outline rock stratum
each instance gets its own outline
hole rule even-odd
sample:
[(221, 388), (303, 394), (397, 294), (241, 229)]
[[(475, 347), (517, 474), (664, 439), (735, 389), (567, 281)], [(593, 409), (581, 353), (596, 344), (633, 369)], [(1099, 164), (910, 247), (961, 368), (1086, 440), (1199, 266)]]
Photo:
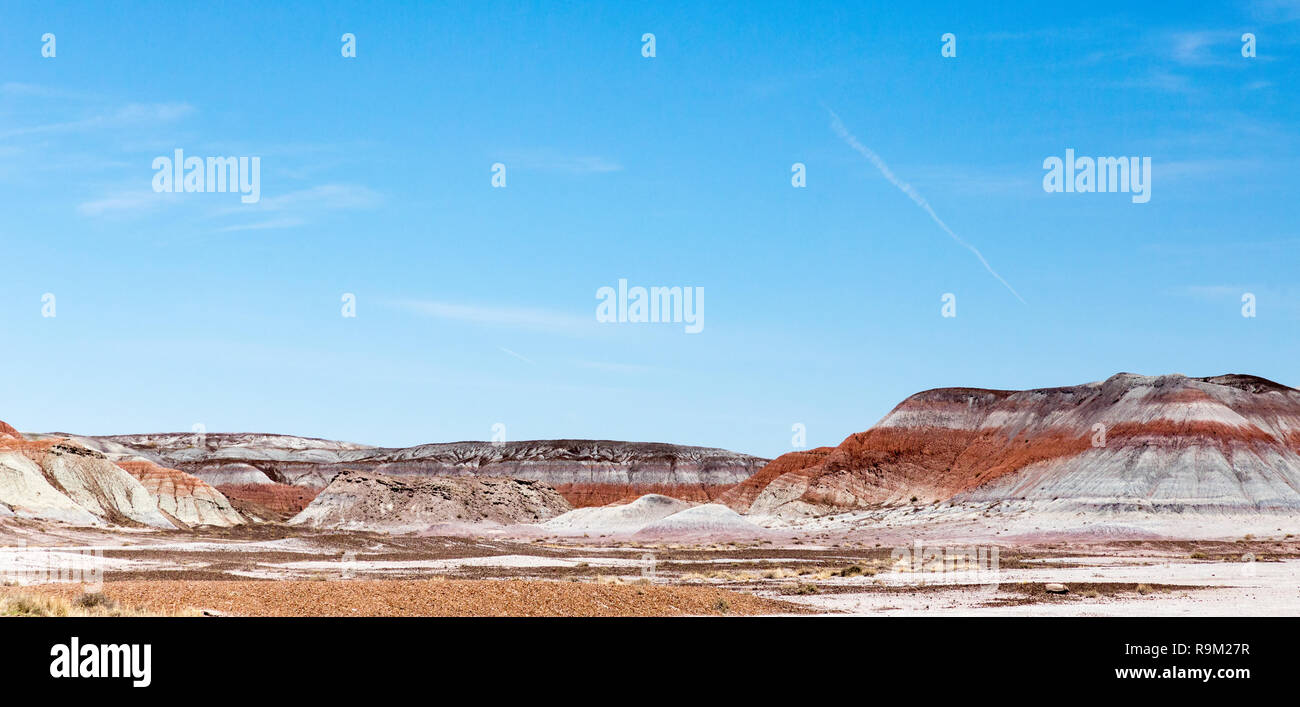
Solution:
[(185, 471), (229, 492), (237, 500), (259, 503), (257, 487), (276, 483), (319, 490), (343, 471), (365, 471), (399, 477), (490, 476), (542, 481), (556, 488), (575, 506), (593, 506), (634, 499), (647, 493), (660, 493), (699, 502), (713, 501), (725, 490), (749, 477), (767, 463), (766, 459), (719, 449), (666, 444), (595, 440), (550, 440), (507, 442), (463, 442), (428, 444), (404, 448), (386, 448), (296, 436), (261, 434), (146, 434), (75, 438), (86, 445), (111, 455), (148, 460), (160, 465)]
[(870, 430), (849, 436), (839, 446), (785, 454), (720, 497), (731, 508), (750, 514), (801, 515), (919, 503), (1024, 501), (1060, 511), (1252, 513), (1300, 513), (1300, 391), (1255, 376), (1237, 375), (1192, 378), (1181, 375), (1149, 376), (1121, 373), (1104, 381), (1075, 386), (1020, 391), (955, 388), (928, 390), (906, 399)]
[(244, 519), (221, 492), (196, 477), (181, 471), (160, 466), (150, 461), (120, 461), (115, 464), (134, 476), (156, 500), (158, 508), (170, 520), (180, 526), (208, 525), (222, 527), (229, 527), (244, 523)]
[(172, 529), (203, 525), (231, 526), (245, 522), (220, 493), (193, 476), (144, 461), (113, 461), (103, 452), (70, 439), (43, 435), (29, 440), (6, 423), (0, 423), (0, 516), (59, 521), (75, 525), (124, 525)]
[(336, 476), (303, 511), (289, 521), (291, 525), (350, 530), (381, 530), (397, 532), (421, 530), (440, 524), (476, 524), (489, 523), (508, 525), (539, 523), (571, 510), (569, 503), (549, 485), (533, 480), (481, 477), (396, 477), (372, 472), (346, 471)]

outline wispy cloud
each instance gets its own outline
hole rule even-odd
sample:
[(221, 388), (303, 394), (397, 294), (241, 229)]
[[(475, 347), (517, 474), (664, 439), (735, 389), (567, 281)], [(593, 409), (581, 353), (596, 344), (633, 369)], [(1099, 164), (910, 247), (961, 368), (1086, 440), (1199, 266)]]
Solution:
[(293, 228), (305, 225), (308, 221), (299, 217), (285, 217), (244, 224), (233, 225), (214, 229), (216, 233), (229, 232), (252, 231)]
[(131, 215), (155, 209), (162, 205), (163, 201), (159, 195), (151, 190), (136, 190), (119, 192), (106, 197), (81, 203), (76, 208), (81, 215), (94, 217)]
[(1300, 288), (1290, 285), (1269, 285), (1261, 283), (1251, 284), (1192, 285), (1172, 288), (1166, 293), (1173, 296), (1189, 298), (1222, 306), (1233, 305), (1244, 302), (1244, 295), (1249, 294), (1254, 296), (1261, 317), (1267, 312), (1283, 315), (1287, 318), (1293, 318), (1300, 314)]
[(326, 184), (303, 189), (272, 197), (263, 197), (256, 204), (242, 204), (227, 206), (220, 210), (221, 215), (245, 215), (254, 214), (264, 216), (274, 214), (276, 218), (265, 218), (247, 223), (227, 225), (213, 230), (220, 233), (296, 228), (311, 223), (314, 216), (326, 211), (359, 210), (374, 208), (383, 203), (383, 195), (365, 186), (348, 184)]
[[(76, 208), (79, 214), (90, 217), (119, 217), (143, 214), (161, 207), (203, 204), (204, 211), (200, 212), (204, 218), (223, 219), (235, 215), (248, 215), (258, 217), (248, 222), (223, 225), (212, 229), (216, 233), (285, 229), (299, 227), (311, 223), (313, 215), (328, 211), (350, 210), (372, 208), (382, 203), (382, 194), (363, 186), (336, 184), (329, 184), (299, 190), (275, 197), (263, 197), (258, 203), (215, 206), (212, 201), (202, 200), (188, 201), (173, 194), (157, 194), (149, 188), (119, 190), (102, 197), (80, 203)], [(152, 175), (145, 170), (141, 179), (146, 180)], [(210, 195), (186, 195), (200, 197)]]
[(1251, 14), (1258, 20), (1269, 22), (1288, 22), (1300, 20), (1300, 0), (1255, 0), (1250, 3)]
[(535, 364), (534, 361), (506, 347), (498, 346), (499, 350), (517, 359), (530, 364)]
[(393, 306), (419, 315), (437, 319), (466, 322), (479, 325), (570, 333), (576, 333), (594, 330), (594, 317), (587, 318), (550, 310), (531, 308), (473, 305), (427, 300), (406, 300), (391, 301)]
[(832, 129), (844, 142), (874, 165), (888, 181), (905, 194), (918, 206), (924, 210), (937, 225), (955, 241), (972, 252), (988, 272), (1000, 282), (1021, 302), (1026, 302), (1011, 285), (994, 270), (979, 250), (956, 234), (937, 214), (925, 198), (910, 185), (897, 177), (883, 160), (873, 151), (864, 145), (852, 134), (847, 129), (837, 114), (827, 108), (832, 118)]
[[(374, 208), (384, 201), (378, 192), (364, 186), (348, 184), (325, 184), (291, 192), (278, 196), (262, 198), (257, 204), (249, 205), (249, 210), (256, 210), (276, 212), (308, 210), (314, 211), (325, 210), (341, 210)], [(235, 211), (242, 211), (242, 206), (231, 208)]]
[(984, 196), (1022, 196), (1042, 191), (1038, 177), (1025, 177), (1022, 167), (975, 166), (954, 163), (929, 165), (912, 169), (911, 173), (917, 182), (949, 192), (958, 194)]
[(1227, 65), (1234, 57), (1239, 59), (1240, 39), (1241, 32), (1200, 30), (1173, 33), (1170, 39), (1172, 59), (1181, 65), (1194, 66)]
[(1162, 161), (1153, 167), (1153, 171), (1157, 173), (1162, 181), (1205, 178), (1222, 179), (1231, 175), (1238, 175), (1257, 172), (1270, 166), (1258, 160), (1236, 159), (1190, 159), (1188, 160), (1174, 160)]
[(1194, 87), (1190, 79), (1186, 76), (1161, 69), (1153, 69), (1143, 76), (1126, 79), (1113, 84), (1125, 88), (1136, 88), (1146, 90), (1155, 90), (1170, 93), (1188, 94), (1192, 92)]
[(503, 154), (500, 159), (509, 168), (577, 174), (594, 174), (615, 172), (623, 170), (623, 166), (617, 162), (601, 156), (568, 154), (548, 149), (534, 149), (536, 150), (508, 151)]
[(11, 96), (75, 99), (90, 99), (96, 97), (90, 94), (42, 85), (19, 82), (6, 82), (0, 85), (0, 94)]
[(1172, 294), (1203, 299), (1220, 299), (1226, 297), (1239, 297), (1244, 293), (1252, 290), (1252, 286), (1244, 285), (1197, 285), (1193, 286), (1184, 286), (1173, 289)]
[(574, 362), (580, 367), (589, 369), (622, 374), (644, 374), (663, 370), (657, 367), (648, 365), (598, 361), (579, 360)]
[[(1194, 243), (1178, 242), (1148, 243), (1141, 246), (1142, 251), (1157, 254), (1174, 256), (1195, 257), (1238, 255), (1245, 253), (1272, 253), (1278, 255), (1292, 251), (1300, 250), (1300, 238), (1280, 238), (1254, 241), (1238, 240)], [(1178, 294), (1192, 294), (1191, 289), (1180, 290)]]
[(133, 125), (153, 125), (175, 121), (194, 112), (194, 107), (186, 103), (152, 103), (148, 104), (132, 103), (107, 112), (80, 119), (25, 127), (13, 129), (0, 133), (0, 140), (21, 136), (78, 131)]

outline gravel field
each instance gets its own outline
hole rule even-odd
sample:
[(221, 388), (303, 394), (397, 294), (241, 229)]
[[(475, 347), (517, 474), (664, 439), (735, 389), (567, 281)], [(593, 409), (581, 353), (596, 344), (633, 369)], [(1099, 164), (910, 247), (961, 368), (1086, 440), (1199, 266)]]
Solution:
[[(640, 541), (610, 537), (508, 537), (496, 532), (486, 535), (397, 535), (359, 531), (314, 530), (275, 524), (194, 532), (146, 532), (71, 528), (0, 522), (0, 584), (18, 584), (0, 591), (37, 591), (77, 597), (80, 585), (53, 585), (43, 568), (96, 568), (107, 594), (124, 605), (168, 614), (202, 608), (242, 616), (649, 616), (805, 613), (864, 615), (1300, 615), (1300, 539), (1285, 531), (1210, 540), (1099, 538), (979, 540), (960, 534), (922, 539), (899, 528), (832, 527), (761, 540), (705, 542)], [(937, 575), (907, 565), (936, 553), (950, 562), (997, 551), (993, 572), (965, 576), (950, 566)], [(1067, 583), (1068, 595), (1047, 594), (1046, 583)]]
[[(537, 617), (708, 616), (798, 613), (806, 610), (792, 604), (715, 587), (675, 586), (510, 580), (447, 580), (233, 581), (129, 581), (105, 583), (103, 593), (121, 605), (161, 613), (177, 613), (188, 609), (211, 610), (232, 616), (292, 617), (315, 616), (364, 616)], [(0, 593), (36, 592), (74, 598), (81, 593), (80, 585), (50, 584), (20, 588), (0, 587)]]

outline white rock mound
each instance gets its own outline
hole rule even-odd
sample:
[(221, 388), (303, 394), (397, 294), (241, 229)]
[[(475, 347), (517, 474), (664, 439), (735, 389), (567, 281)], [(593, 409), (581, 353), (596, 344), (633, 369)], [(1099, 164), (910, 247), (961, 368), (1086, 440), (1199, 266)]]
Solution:
[(105, 458), (103, 454), (69, 442), (26, 442), (11, 435), (0, 446), (0, 503), (8, 507), (14, 516), (61, 521), (77, 525), (134, 524), (171, 529), (177, 527), (158, 511), (156, 500), (137, 479)]
[(719, 504), (696, 504), (656, 494), (648, 494), (626, 504), (576, 509), (540, 525), (545, 531), (561, 535), (585, 534), (590, 535), (631, 536), (643, 539), (756, 537), (769, 533), (767, 529), (748, 520), (726, 506)]
[(691, 507), (692, 503), (657, 494), (647, 494), (629, 503), (618, 505), (578, 508), (541, 524), (544, 529), (562, 534), (611, 534), (634, 533), (649, 524)]
[(673, 514), (648, 524), (635, 533), (635, 537), (660, 539), (697, 537), (714, 539), (721, 538), (754, 537), (768, 534), (768, 530), (746, 519), (727, 506), (720, 504), (703, 504)]
[(77, 525), (99, 525), (101, 520), (58, 491), (45, 477), (41, 467), (33, 461), (20, 453), (12, 452), (0, 452), (0, 515), (25, 518), (49, 519)]

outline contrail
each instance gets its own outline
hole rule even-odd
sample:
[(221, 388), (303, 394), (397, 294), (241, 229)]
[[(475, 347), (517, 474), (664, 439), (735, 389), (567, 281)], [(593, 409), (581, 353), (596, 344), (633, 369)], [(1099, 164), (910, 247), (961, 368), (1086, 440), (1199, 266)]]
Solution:
[(498, 346), (499, 350), (505, 353), (522, 361), (526, 362), (530, 364), (534, 364), (535, 362), (528, 358), (516, 352), (502, 346)]
[(932, 220), (942, 228), (952, 239), (975, 254), (986, 270), (1007, 288), (1022, 304), (1027, 304), (1014, 288), (994, 270), (979, 250), (952, 231), (936, 213), (925, 198), (910, 185), (897, 177), (883, 160), (873, 151), (864, 145), (852, 134), (848, 131), (839, 117), (835, 112), (827, 108), (832, 118), (832, 130), (852, 148), (872, 163), (888, 181), (904, 193), (915, 203), (928, 213)]

